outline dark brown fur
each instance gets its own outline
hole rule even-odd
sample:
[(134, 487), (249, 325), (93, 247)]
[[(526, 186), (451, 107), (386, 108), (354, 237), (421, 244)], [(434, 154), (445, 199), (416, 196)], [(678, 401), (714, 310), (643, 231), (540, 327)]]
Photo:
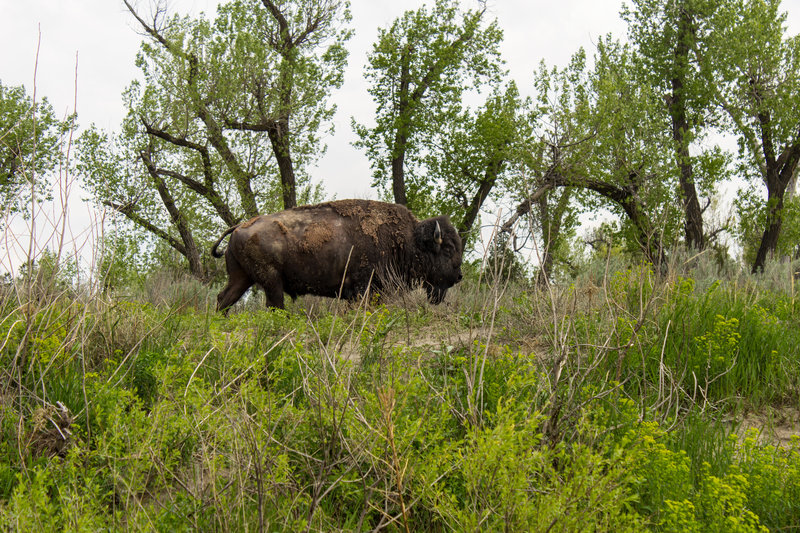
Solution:
[[(371, 287), (377, 289), (393, 284), (400, 288), (409, 288), (421, 282), (433, 303), (441, 303), (448, 289), (461, 279), (462, 243), (455, 229), (445, 216), (419, 221), (405, 206), (368, 200), (341, 200), (316, 205), (300, 207), (273, 214), (257, 217), (226, 231), (212, 248), (212, 256), (221, 257), (217, 247), (227, 234), (232, 233), (225, 255), (229, 281), (218, 297), (217, 310), (225, 310), (235, 303), (252, 284), (259, 284), (266, 293), (268, 307), (284, 308), (284, 292), (293, 297), (304, 294), (355, 299)], [(441, 233), (439, 241), (434, 238), (437, 222)]]

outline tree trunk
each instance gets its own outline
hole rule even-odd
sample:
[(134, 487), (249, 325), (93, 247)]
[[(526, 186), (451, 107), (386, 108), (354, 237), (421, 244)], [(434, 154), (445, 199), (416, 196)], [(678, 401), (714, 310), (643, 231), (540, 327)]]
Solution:
[[(638, 199), (628, 191), (620, 190), (621, 193), (606, 197), (613, 199), (613, 196), (617, 196), (616, 202), (621, 206), (636, 229), (636, 236), (646, 260), (659, 269), (662, 274), (666, 274), (667, 267), (666, 258), (663, 249), (660, 233), (652, 227), (648, 220), (643, 207)], [(598, 189), (591, 189), (598, 192)]]
[(652, 263), (662, 275), (666, 273), (667, 263), (662, 244), (660, 233), (653, 227), (639, 198), (632, 190), (612, 184), (582, 176), (573, 176), (569, 179), (557, 172), (548, 172), (543, 185), (517, 207), (515, 215), (505, 222), (501, 228), (502, 233), (510, 231), (514, 223), (521, 215), (530, 211), (534, 202), (539, 201), (549, 188), (562, 187), (571, 187), (587, 189), (593, 191), (620, 206), (635, 228), (638, 243), (646, 260)]
[(705, 239), (703, 228), (702, 212), (697, 195), (692, 164), (689, 151), (689, 135), (690, 126), (687, 120), (685, 85), (685, 78), (689, 62), (689, 42), (691, 27), (691, 20), (690, 15), (684, 7), (679, 14), (677, 42), (675, 50), (674, 76), (672, 80), (672, 94), (670, 100), (670, 113), (672, 121), (672, 129), (676, 159), (679, 168), (680, 198), (685, 214), (684, 222), (685, 238), (686, 245), (691, 249), (702, 250), (705, 246)]
[[(278, 50), (282, 57), (280, 65), (279, 88), (279, 101), (281, 106), (277, 117), (268, 133), (279, 170), (282, 188), (284, 210), (293, 208), (297, 206), (296, 193), (296, 182), (290, 150), (290, 118), (292, 111), (295, 75), (299, 54), (283, 15), (278, 20), (281, 31), (281, 39), (282, 45)], [(272, 1), (265, 5), (272, 5)]]
[(767, 110), (757, 113), (761, 135), (761, 142), (765, 165), (765, 173), (764, 180), (768, 190), (766, 227), (761, 240), (752, 269), (752, 273), (763, 272), (767, 258), (773, 256), (777, 247), (783, 220), (782, 211), (784, 204), (784, 198), (789, 185), (795, 177), (800, 159), (800, 139), (788, 146), (776, 157), (771, 120), (771, 115)]
[[(763, 272), (768, 258), (772, 258), (777, 248), (783, 221), (782, 211), (786, 189), (793, 173), (784, 168), (785, 173), (789, 175), (789, 179), (782, 179), (784, 172), (779, 173), (777, 167), (778, 163), (770, 153), (770, 150), (766, 150), (767, 174), (765, 181), (768, 189), (766, 227), (763, 233), (756, 255), (751, 272), (754, 273)], [(771, 146), (770, 142), (765, 146)]]
[(569, 204), (571, 193), (571, 189), (567, 188), (563, 188), (554, 210), (550, 209), (550, 194), (542, 195), (537, 202), (539, 208), (542, 231), (542, 235), (544, 247), (540, 270), (537, 277), (537, 283), (541, 286), (545, 286), (550, 278), (551, 280), (555, 256), (555, 250), (560, 244), (563, 218)]
[(554, 229), (548, 202), (550, 194), (544, 194), (538, 199), (537, 204), (542, 232), (543, 249), (540, 269), (537, 276), (537, 285), (543, 287), (547, 285), (552, 273), (553, 259), (552, 247), (553, 237), (553, 231), (558, 232), (557, 225)]
[[(392, 158), (392, 189), (394, 202), (401, 205), (407, 205), (407, 200), (405, 188), (404, 173), (404, 164), (405, 152), (404, 150), (399, 154)], [(398, 139), (396, 145), (401, 143), (404, 145), (406, 140), (405, 138), (398, 135)]]
[(288, 133), (288, 117), (275, 121), (274, 127), (269, 128), (268, 135), (271, 142), (278, 166), (281, 180), (283, 196), (283, 205), (284, 209), (289, 209), (297, 206), (296, 193), (296, 181), (290, 151), (290, 145)]
[(783, 207), (783, 195), (777, 196), (770, 195), (768, 202), (768, 211), (767, 226), (763, 234), (752, 269), (752, 273), (763, 272), (767, 258), (771, 258), (777, 248), (778, 241), (782, 225), (782, 216), (781, 211)]
[(154, 177), (155, 184), (161, 198), (171, 217), (172, 221), (179, 233), (183, 246), (183, 250), (175, 248), (183, 254), (189, 264), (191, 274), (201, 280), (205, 278), (205, 271), (202, 264), (199, 251), (188, 223), (185, 216), (181, 213), (166, 186), (163, 180), (158, 176)]
[(410, 114), (410, 74), (409, 70), (410, 54), (410, 45), (407, 44), (401, 57), (401, 69), (398, 108), (397, 126), (391, 154), (392, 186), (394, 202), (401, 205), (407, 205), (404, 175), (404, 163), (408, 140), (408, 126), (411, 119)]
[(466, 211), (462, 222), (458, 225), (457, 230), (463, 241), (467, 238), (477, 218), (479, 212), (482, 206), (495, 184), (505, 162), (500, 160), (490, 162), (485, 172), (484, 177), (479, 183), (479, 187)]

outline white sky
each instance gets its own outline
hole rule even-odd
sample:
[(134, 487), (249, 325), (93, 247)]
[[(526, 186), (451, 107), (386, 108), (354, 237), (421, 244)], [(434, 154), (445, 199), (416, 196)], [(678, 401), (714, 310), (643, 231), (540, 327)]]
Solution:
[[(123, 90), (139, 74), (133, 62), (141, 40), (137, 25), (120, 0), (0, 0), (0, 48), (3, 58), (0, 64), (0, 81), (6, 85), (25, 85), (28, 93), (47, 97), (60, 116), (72, 111), (76, 99), (80, 125), (93, 123), (106, 130), (117, 130), (125, 113), (121, 96)], [(489, 13), (498, 19), (505, 34), (502, 52), (510, 73), (524, 94), (531, 90), (532, 74), (542, 59), (549, 65), (563, 66), (581, 45), (590, 53), (597, 38), (609, 32), (622, 39), (627, 29), (618, 16), (623, 0), (488, 0)], [(370, 121), (375, 110), (362, 75), (367, 53), (375, 39), (378, 27), (386, 27), (406, 10), (416, 8), (426, 2), (418, 0), (350, 0), (355, 34), (348, 45), (350, 56), (344, 84), (331, 98), (339, 107), (334, 120), (335, 134), (323, 140), (328, 146), (327, 153), (311, 172), (313, 180), (322, 182), (328, 196), (374, 198), (377, 194), (370, 188), (371, 174), (366, 156), (351, 145), (355, 138), (350, 126), (351, 116), (360, 122)], [(218, 2), (214, 0), (170, 0), (170, 12), (184, 14), (213, 13)], [(789, 34), (800, 33), (800, 0), (784, 0), (782, 9), (789, 12)], [(477, 0), (462, 0), (464, 8), (476, 8)], [(87, 216), (85, 204), (80, 203), (78, 217)], [(0, 271), (4, 270), (2, 256), (6, 250), (0, 250)], [(144, 7), (151, 0), (137, 0)]]

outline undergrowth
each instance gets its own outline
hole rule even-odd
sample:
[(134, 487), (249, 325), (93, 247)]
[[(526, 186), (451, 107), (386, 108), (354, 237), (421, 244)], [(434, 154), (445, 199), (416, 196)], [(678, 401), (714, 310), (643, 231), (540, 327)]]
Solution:
[(795, 295), (765, 286), (757, 280), (705, 282), (687, 274), (660, 279), (646, 266), (611, 272), (593, 281), (541, 288), (466, 280), (437, 308), (412, 294), (370, 305), (301, 298), (285, 311), (266, 311), (248, 302), (226, 318), (207, 308), (213, 299), (197, 285), (117, 296), (78, 290), (28, 300), (22, 284), (4, 286), (0, 307), (0, 528), (4, 531), (56, 530), (295, 531), (464, 531), (755, 531), (800, 528), (800, 439), (780, 443), (754, 431), (738, 433), (737, 416), (772, 404), (797, 408), (800, 332)]

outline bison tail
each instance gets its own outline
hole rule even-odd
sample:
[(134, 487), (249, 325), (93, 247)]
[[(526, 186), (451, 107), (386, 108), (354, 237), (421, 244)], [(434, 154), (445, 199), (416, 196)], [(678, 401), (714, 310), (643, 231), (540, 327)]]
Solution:
[(212, 245), (211, 250), (211, 255), (216, 258), (220, 258), (224, 256), (224, 252), (219, 252), (217, 248), (225, 237), (234, 231), (238, 226), (238, 225), (231, 227), (227, 229), (217, 241)]

